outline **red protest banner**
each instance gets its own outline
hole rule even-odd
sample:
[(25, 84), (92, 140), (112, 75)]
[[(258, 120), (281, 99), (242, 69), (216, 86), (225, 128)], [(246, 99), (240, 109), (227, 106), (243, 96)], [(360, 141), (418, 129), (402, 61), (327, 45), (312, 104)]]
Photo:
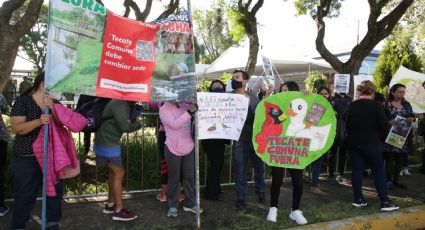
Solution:
[(96, 96), (121, 99), (136, 101), (149, 101), (151, 93), (151, 81), (152, 73), (155, 67), (155, 51), (156, 39), (155, 35), (159, 27), (157, 24), (144, 23), (118, 16), (108, 11), (107, 21), (104, 36), (102, 53), (96, 91)]

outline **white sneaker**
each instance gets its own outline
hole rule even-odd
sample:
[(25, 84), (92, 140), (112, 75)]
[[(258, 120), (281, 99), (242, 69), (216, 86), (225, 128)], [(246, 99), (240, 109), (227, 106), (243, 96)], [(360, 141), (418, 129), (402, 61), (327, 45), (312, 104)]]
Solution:
[(402, 175), (405, 176), (411, 176), (411, 174), (408, 170), (408, 168), (404, 168), (403, 170), (402, 168)]
[(270, 207), (269, 212), (267, 218), (268, 221), (272, 222), (276, 222), (277, 220), (277, 213), (278, 209), (275, 207)]
[(289, 218), (295, 221), (299, 225), (303, 225), (307, 224), (307, 220), (306, 219), (303, 215), (302, 211), (298, 210), (295, 210), (293, 211), (289, 214)]

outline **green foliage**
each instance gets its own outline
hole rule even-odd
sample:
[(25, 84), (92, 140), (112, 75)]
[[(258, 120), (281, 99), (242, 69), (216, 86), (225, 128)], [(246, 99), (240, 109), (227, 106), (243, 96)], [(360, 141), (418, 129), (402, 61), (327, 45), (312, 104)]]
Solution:
[[(198, 92), (208, 92), (210, 85), (212, 81), (213, 80), (205, 79), (200, 79), (202, 80), (198, 81)], [(222, 78), (221, 76), (219, 80), (221, 80), (225, 85), (227, 82), (227, 81), (232, 79), (232, 74), (230, 73), (223, 73)]]
[(224, 1), (221, 0), (216, 3), (212, 4), (210, 9), (203, 11), (196, 9), (193, 12), (193, 18), (196, 29), (197, 39), (195, 44), (198, 52), (200, 56), (197, 60), (203, 63), (210, 64), (216, 59), (226, 50), (230, 47), (236, 44), (240, 40), (234, 40), (231, 35), (232, 31), (229, 31), (229, 26), (227, 18), (226, 11), (227, 6), (225, 5)]
[(318, 71), (313, 71), (311, 72), (310, 72), (308, 77), (306, 78), (304, 82), (305, 82), (306, 89), (314, 93), (318, 93), (317, 91), (320, 87), (325, 86), (327, 87), (328, 85), (328, 79), (322, 74)]
[(232, 38), (233, 41), (237, 42), (241, 42), (242, 40), (247, 34), (242, 22), (244, 15), (236, 9), (229, 8), (226, 12), (229, 18), (229, 25), (230, 29), (229, 33)]
[(388, 86), (393, 76), (400, 66), (401, 65), (413, 71), (422, 72), (423, 65), (419, 57), (417, 56), (412, 47), (412, 34), (406, 31), (399, 27), (388, 40), (386, 45), (381, 52), (378, 58), (376, 67), (373, 76), (374, 82), (377, 88), (377, 91), (381, 93), (386, 94), (388, 90)]
[(99, 69), (99, 62), (96, 60), (92, 60), (94, 61), (89, 62), (87, 65), (82, 68), (81, 69), (79, 73), (85, 75), (89, 74), (93, 74), (97, 72)]
[[(47, 28), (48, 18), (48, 9), (47, 5), (42, 5), (39, 16), (34, 26), (20, 39), (19, 43), (19, 47), (18, 56), (25, 59), (34, 64), (38, 72), (41, 72), (44, 68), (45, 61), (46, 57), (47, 43), (47, 38), (48, 32)], [(16, 23), (24, 15), (26, 10), (28, 6), (28, 2), (14, 12), (11, 21)]]
[[(309, 13), (314, 19), (317, 13), (317, 0), (294, 0), (294, 5), (297, 11), (297, 15), (304, 15), (308, 13)], [(330, 12), (328, 16), (330, 18), (339, 16), (341, 5), (342, 7), (342, 2), (346, 1), (344, 0), (332, 0), (331, 3), (331, 8)]]

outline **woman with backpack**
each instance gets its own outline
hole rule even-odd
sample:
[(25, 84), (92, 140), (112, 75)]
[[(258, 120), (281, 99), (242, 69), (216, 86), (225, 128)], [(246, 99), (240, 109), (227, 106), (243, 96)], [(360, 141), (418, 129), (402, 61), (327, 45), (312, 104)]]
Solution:
[[(396, 119), (397, 115), (406, 119), (407, 123), (412, 123), (415, 119), (412, 107), (409, 102), (406, 101), (404, 97), (406, 88), (403, 84), (396, 84), (391, 87), (389, 92), (387, 100), (384, 105), (386, 117), (391, 125), (396, 125), (399, 123)], [(399, 174), (402, 168), (403, 157), (408, 154), (409, 150), (409, 144), (412, 140), (411, 132), (409, 132), (408, 137), (405, 142), (401, 149), (390, 144), (384, 143), (383, 149), (383, 153), (385, 161), (385, 168), (387, 176), (388, 184), (389, 188), (393, 186), (405, 189), (407, 187), (404, 185), (399, 183)]]
[(130, 221), (136, 219), (137, 215), (123, 207), (122, 198), (122, 182), (125, 172), (122, 161), (121, 154), (120, 140), (123, 134), (136, 131), (142, 127), (141, 121), (130, 122), (131, 102), (122, 100), (112, 99), (106, 105), (103, 110), (101, 118), (102, 119), (102, 123), (96, 132), (95, 135), (93, 148), (96, 155), (96, 163), (98, 167), (107, 167), (109, 175), (108, 184), (108, 201), (103, 210), (103, 213), (108, 214), (113, 214), (112, 220), (121, 221)]

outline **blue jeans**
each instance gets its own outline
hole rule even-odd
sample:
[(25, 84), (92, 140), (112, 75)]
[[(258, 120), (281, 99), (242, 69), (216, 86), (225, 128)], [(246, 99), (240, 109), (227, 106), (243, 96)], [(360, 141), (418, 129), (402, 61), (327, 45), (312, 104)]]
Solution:
[(365, 163), (369, 166), (372, 171), (376, 190), (380, 199), (381, 203), (388, 202), (389, 200), (387, 193), (386, 180), (384, 169), (384, 164), (382, 156), (380, 144), (360, 144), (362, 145), (350, 146), (349, 152), (351, 156), (352, 164), (352, 186), (354, 194), (354, 202), (364, 199), (362, 191), (362, 184), (363, 174)]
[(320, 157), (315, 161), (311, 164), (311, 168), (312, 174), (311, 184), (313, 187), (317, 187), (322, 165), (325, 155), (323, 155)]
[[(9, 229), (25, 229), (26, 224), (30, 218), (33, 209), (35, 205), (37, 196), (41, 186), (42, 186), (42, 172), (35, 157), (31, 155), (27, 157), (23, 156), (13, 155), (12, 168), (14, 183), (14, 201), (12, 218)], [(58, 228), (62, 213), (63, 182), (59, 182), (55, 187), (57, 195), (56, 197), (47, 197), (46, 204), (47, 204), (46, 215), (47, 220), (45, 225), (49, 229), (54, 229)]]
[(248, 187), (247, 182), (246, 175), (246, 171), (249, 159), (251, 159), (254, 170), (255, 188), (256, 192), (264, 192), (265, 188), (265, 184), (264, 175), (265, 167), (263, 161), (257, 156), (253, 147), (252, 142), (234, 141), (232, 149), (233, 170), (235, 178), (236, 188), (236, 195), (238, 200), (244, 200), (247, 194)]

